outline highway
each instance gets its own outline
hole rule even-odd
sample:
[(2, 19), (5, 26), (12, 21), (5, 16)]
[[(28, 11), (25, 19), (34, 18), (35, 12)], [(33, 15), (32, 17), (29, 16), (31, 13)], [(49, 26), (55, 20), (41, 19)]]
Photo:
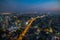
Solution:
[(26, 25), (25, 30), (24, 28), (24, 32), (23, 30), (21, 34), (20, 34), (18, 39), (16, 40), (23, 40), (23, 39), (25, 36), (28, 30), (31, 26), (32, 22), (36, 20), (38, 18), (42, 18), (46, 16), (47, 15), (42, 15), (44, 16), (38, 16), (34, 18), (30, 19), (30, 23)]

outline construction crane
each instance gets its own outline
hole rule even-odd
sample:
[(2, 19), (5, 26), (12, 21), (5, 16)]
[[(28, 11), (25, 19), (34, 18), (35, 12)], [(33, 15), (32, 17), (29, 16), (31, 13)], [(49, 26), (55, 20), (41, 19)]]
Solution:
[(29, 23), (27, 24), (24, 30), (24, 32), (23, 30), (21, 34), (20, 34), (18, 39), (16, 40), (23, 40), (23, 39), (31, 26), (31, 25), (33, 22), (34, 21), (38, 18), (42, 18), (46, 16), (47, 15), (42, 15), (44, 16), (38, 16), (34, 18), (30, 19)]

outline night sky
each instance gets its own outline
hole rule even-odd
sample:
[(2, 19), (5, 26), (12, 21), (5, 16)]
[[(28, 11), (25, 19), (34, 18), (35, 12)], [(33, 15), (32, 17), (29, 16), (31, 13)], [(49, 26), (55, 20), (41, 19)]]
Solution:
[(25, 12), (32, 11), (60, 11), (60, 0), (0, 0), (0, 12), (24, 12), (27, 11)]

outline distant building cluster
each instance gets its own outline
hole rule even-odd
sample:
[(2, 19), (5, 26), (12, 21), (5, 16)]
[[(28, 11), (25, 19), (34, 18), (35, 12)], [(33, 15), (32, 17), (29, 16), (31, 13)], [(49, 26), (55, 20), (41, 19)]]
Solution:
[(28, 25), (28, 24), (30, 20), (30, 19), (34, 18), (38, 16), (46, 15), (48, 16), (44, 16), (46, 17), (36, 19), (31, 25), (31, 27), (28, 31), (26, 35), (23, 39), (24, 40), (60, 40), (60, 16), (56, 15), (52, 15), (44, 14), (40, 15), (42, 14), (20, 14), (22, 15), (18, 14), (4, 13), (2, 14), (0, 14), (0, 39), (3, 40), (16, 40), (18, 38), (22, 31), (24, 31), (26, 25)]

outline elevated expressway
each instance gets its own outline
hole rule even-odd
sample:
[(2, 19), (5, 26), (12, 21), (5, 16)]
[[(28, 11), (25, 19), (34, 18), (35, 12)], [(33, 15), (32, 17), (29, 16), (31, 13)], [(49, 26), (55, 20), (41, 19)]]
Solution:
[[(39, 18), (42, 18), (48, 15), (44, 15), (42, 16), (38, 16), (29, 20), (28, 19), (28, 23), (25, 28), (24, 31), (23, 30), (21, 34), (20, 34), (18, 39), (16, 40), (23, 40), (23, 39), (25, 36), (27, 32), (31, 26), (31, 25), (33, 22), (34, 21)], [(51, 30), (47, 30), (51, 32), (53, 31)]]

